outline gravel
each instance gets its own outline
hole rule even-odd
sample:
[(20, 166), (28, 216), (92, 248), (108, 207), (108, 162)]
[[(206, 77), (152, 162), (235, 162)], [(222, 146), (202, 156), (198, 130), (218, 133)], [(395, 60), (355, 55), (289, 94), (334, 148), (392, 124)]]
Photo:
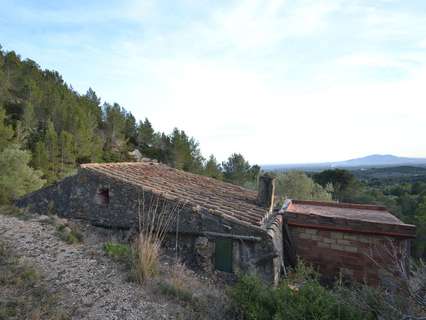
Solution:
[(144, 288), (134, 283), (127, 281), (127, 274), (121, 265), (110, 260), (103, 252), (102, 246), (105, 241), (105, 232), (97, 232), (96, 228), (81, 224), (81, 228), (84, 238), (84, 244), (67, 244), (57, 236), (55, 227), (47, 223), (48, 219), (44, 216), (36, 216), (29, 220), (24, 221), (12, 216), (0, 215), (0, 240), (5, 242), (21, 257), (41, 272), (47, 284), (49, 291), (60, 293), (63, 297), (61, 301), (62, 307), (72, 314), (72, 319), (176, 319), (181, 313), (181, 306), (169, 301), (163, 301)]

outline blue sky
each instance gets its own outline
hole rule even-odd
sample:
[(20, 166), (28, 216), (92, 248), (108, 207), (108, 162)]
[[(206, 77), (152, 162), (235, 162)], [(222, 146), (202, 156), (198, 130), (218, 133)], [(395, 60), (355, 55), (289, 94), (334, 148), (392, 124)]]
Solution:
[(90, 86), (106, 101), (119, 103), (140, 119), (148, 116), (156, 129), (169, 132), (175, 125), (198, 139), (204, 156), (213, 153), (222, 161), (232, 152), (242, 152), (249, 161), (264, 164), (340, 160), (376, 153), (389, 153), (406, 156), (426, 157), (426, 72), (426, 1), (358, 0), (291, 1), (275, 0), (206, 1), (202, 0), (167, 1), (40, 1), (0, 0), (0, 43), (5, 50), (15, 50), (25, 58), (29, 57), (45, 68), (58, 70), (67, 82), (83, 94)]

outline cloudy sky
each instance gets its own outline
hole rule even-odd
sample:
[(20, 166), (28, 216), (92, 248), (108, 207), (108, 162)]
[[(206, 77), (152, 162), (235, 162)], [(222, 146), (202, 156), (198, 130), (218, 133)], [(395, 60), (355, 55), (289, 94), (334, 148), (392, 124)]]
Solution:
[(58, 70), (69, 84), (83, 94), (91, 86), (103, 100), (119, 103), (140, 119), (148, 117), (156, 129), (169, 132), (177, 125), (199, 141), (204, 155), (215, 154), (220, 161), (233, 152), (240, 152), (252, 163), (286, 163), (342, 160), (374, 153), (426, 157), (426, 0), (315, 0), (309, 1), (271, 0), (207, 1), (203, 0), (159, 1), (66, 0), (60, 1), (34, 0), (0, 0), (0, 43), (5, 50), (16, 50), (22, 57), (34, 59), (44, 68)]

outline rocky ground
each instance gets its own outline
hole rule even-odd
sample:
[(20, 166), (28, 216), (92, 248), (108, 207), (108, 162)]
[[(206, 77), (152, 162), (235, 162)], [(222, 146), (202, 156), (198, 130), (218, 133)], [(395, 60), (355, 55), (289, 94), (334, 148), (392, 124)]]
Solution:
[(186, 318), (184, 309), (179, 303), (161, 298), (154, 294), (150, 290), (128, 281), (128, 274), (123, 271), (123, 266), (107, 257), (103, 251), (102, 247), (108, 237), (113, 237), (107, 231), (81, 224), (84, 244), (68, 244), (58, 236), (56, 227), (49, 222), (49, 216), (33, 216), (26, 220), (12, 216), (0, 214), (0, 241), (4, 243), (41, 273), (49, 291), (60, 294), (62, 298), (60, 302), (72, 319), (167, 319)]

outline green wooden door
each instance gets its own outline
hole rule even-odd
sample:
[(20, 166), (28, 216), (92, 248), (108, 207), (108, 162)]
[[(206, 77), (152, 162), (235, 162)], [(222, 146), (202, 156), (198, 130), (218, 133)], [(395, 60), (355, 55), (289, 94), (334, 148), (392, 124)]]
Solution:
[(232, 272), (232, 258), (233, 254), (232, 250), (233, 246), (232, 240), (228, 239), (217, 239), (215, 242), (215, 268), (218, 270), (226, 272)]

